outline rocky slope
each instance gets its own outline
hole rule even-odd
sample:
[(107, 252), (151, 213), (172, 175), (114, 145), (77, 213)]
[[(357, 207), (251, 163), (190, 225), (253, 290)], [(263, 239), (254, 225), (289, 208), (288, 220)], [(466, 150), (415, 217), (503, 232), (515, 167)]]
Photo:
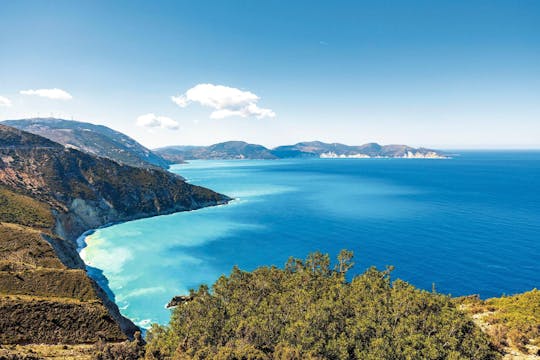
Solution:
[(353, 146), (337, 143), (324, 143), (319, 141), (307, 142), (301, 142), (294, 145), (285, 145), (270, 149), (263, 146), (237, 141), (233, 141), (207, 146), (171, 146), (153, 150), (171, 163), (181, 163), (186, 160), (201, 159), (211, 159), (215, 160), (226, 159), (267, 159), (290, 158), (444, 158), (448, 157), (439, 151), (422, 148), (415, 148), (404, 145), (387, 145), (383, 146), (375, 143), (370, 143), (359, 146)]
[(108, 223), (220, 204), (229, 201), (227, 197), (207, 189), (187, 184), (182, 178), (164, 170), (132, 167), (65, 147), (48, 139), (0, 124), (0, 329), (0, 343), (78, 343), (95, 342), (100, 337), (113, 341), (120, 341), (133, 334), (137, 329), (131, 322), (121, 316), (116, 306), (96, 283), (87, 276), (84, 265), (77, 252), (74, 240), (84, 231)]
[(229, 198), (204, 188), (188, 184), (180, 177), (164, 170), (133, 167), (120, 164), (108, 159), (98, 157), (55, 143), (36, 135), (16, 130), (0, 124), (0, 183), (7, 187), (29, 195), (39, 200), (52, 205), (56, 220), (55, 233), (62, 237), (73, 240), (86, 230), (112, 222), (122, 221), (155, 215), (195, 209), (227, 202)]
[[(0, 188), (0, 208), (4, 209), (8, 207), (15, 211), (6, 217), (7, 211), (0, 212), (0, 319), (0, 344), (55, 343), (83, 343), (97, 341), (100, 336), (111, 341), (120, 341), (133, 334), (137, 329), (134, 324), (121, 316), (117, 307), (111, 303), (101, 288), (87, 276), (83, 263), (79, 258), (73, 243), (55, 236), (50, 230), (55, 223), (46, 204), (37, 201), (29, 197)], [(56, 251), (55, 247), (61, 249), (61, 253)], [(17, 211), (26, 209), (28, 213)], [(55, 246), (50, 241), (54, 238)]]
[(45, 137), (55, 142), (92, 154), (102, 157), (108, 158), (123, 164), (139, 167), (162, 168), (168, 168), (168, 162), (133, 139), (119, 132), (102, 125), (97, 125), (89, 123), (83, 122), (52, 118), (34, 118), (32, 119), (8, 120), (3, 122), (3, 124)]

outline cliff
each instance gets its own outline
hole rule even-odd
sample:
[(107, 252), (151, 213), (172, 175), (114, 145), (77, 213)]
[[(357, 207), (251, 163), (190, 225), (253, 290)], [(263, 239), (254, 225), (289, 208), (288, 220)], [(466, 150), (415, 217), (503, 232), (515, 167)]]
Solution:
[(204, 188), (188, 184), (179, 176), (160, 169), (139, 168), (121, 164), (105, 158), (100, 158), (50, 141), (41, 137), (0, 125), (0, 184), (51, 205), (56, 221), (54, 232), (58, 235), (67, 239), (74, 240), (85, 231), (109, 223), (181, 211), (190, 210), (225, 203), (230, 199), (225, 196)]
[(133, 323), (121, 316), (117, 307), (97, 284), (87, 276), (84, 265), (77, 252), (74, 240), (85, 231), (109, 223), (227, 203), (229, 198), (204, 188), (188, 184), (180, 177), (161, 169), (133, 167), (66, 147), (45, 138), (0, 124), (0, 329), (0, 343), (75, 343), (96, 342), (99, 336), (112, 341), (119, 341), (132, 336), (137, 329)]

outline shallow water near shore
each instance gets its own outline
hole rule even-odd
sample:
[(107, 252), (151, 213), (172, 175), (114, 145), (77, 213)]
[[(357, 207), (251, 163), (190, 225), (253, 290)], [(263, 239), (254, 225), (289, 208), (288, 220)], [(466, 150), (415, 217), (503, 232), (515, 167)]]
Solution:
[(198, 161), (172, 167), (171, 171), (179, 173), (192, 183), (205, 186), (237, 199), (228, 205), (127, 222), (96, 230), (86, 238), (87, 246), (80, 252), (88, 265), (102, 270), (123, 314), (145, 328), (152, 322), (167, 323), (170, 312), (164, 306), (174, 295), (183, 294), (203, 283), (212, 284), (220, 275), (229, 273), (233, 264), (249, 271), (261, 265), (282, 266), (289, 256), (302, 257), (315, 250), (327, 252), (333, 257), (343, 248), (354, 250), (356, 264), (352, 272), (356, 274), (373, 265), (382, 268), (387, 265), (395, 265), (394, 277), (399, 277), (421, 288), (431, 290), (433, 282), (437, 291), (454, 295), (478, 294), (488, 297), (525, 291), (540, 285), (540, 152), (465, 152), (450, 160), (404, 159), (349, 159)]

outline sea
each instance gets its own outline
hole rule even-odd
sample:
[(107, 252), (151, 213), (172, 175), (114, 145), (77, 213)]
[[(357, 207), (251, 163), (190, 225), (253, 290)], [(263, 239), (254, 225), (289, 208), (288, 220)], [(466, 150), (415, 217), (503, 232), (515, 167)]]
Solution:
[(265, 265), (283, 266), (289, 257), (303, 258), (313, 251), (328, 253), (333, 260), (342, 248), (354, 251), (355, 265), (349, 275), (350, 279), (373, 265), (381, 270), (393, 265), (392, 279), (403, 279), (419, 288), (457, 296), (475, 294), (486, 298), (523, 292), (540, 286), (540, 152), (508, 151), (459, 151), (450, 159), (323, 159), (196, 161), (174, 166), (169, 170), (183, 176), (191, 183), (207, 187), (234, 198), (231, 204), (127, 222), (99, 229), (86, 237), (87, 246), (80, 253), (94, 277), (107, 286), (123, 314), (145, 329), (152, 323), (167, 324), (171, 312), (164, 307), (173, 296), (187, 293), (203, 284), (210, 285), (236, 265), (247, 271)]

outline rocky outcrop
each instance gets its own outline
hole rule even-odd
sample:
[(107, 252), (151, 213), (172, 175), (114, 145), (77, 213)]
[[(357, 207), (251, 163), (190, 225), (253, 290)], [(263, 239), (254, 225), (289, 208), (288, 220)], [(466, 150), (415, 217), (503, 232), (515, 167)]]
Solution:
[(193, 300), (193, 296), (189, 295), (179, 295), (173, 297), (166, 306), (166, 308), (172, 308), (183, 304), (189, 302)]

